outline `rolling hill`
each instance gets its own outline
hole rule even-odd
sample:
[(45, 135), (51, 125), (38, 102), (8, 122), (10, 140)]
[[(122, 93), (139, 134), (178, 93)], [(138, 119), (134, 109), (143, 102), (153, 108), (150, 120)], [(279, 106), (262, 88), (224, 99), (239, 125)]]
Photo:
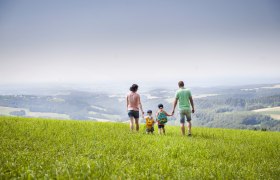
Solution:
[[(36, 117), (45, 118), (64, 119), (87, 120), (124, 122), (128, 120), (125, 104), (125, 97), (128, 89), (118, 90), (114, 87), (101, 88), (95, 87), (89, 90), (83, 89), (62, 89), (54, 86), (52, 90), (41, 88), (35, 92), (36, 88), (23, 89), (19, 86), (16, 90), (6, 88), (0, 86), (0, 111), (0, 115), (9, 116)], [(249, 129), (266, 129), (272, 131), (280, 131), (279, 111), (280, 103), (280, 88), (279, 84), (269, 84), (217, 87), (196, 87), (190, 88), (192, 92), (196, 109), (196, 113), (193, 116), (193, 123), (197, 126), (224, 128)], [(147, 89), (141, 89), (139, 92), (141, 96), (143, 107), (146, 112), (149, 109), (156, 111), (159, 103), (164, 104), (166, 111), (171, 111), (176, 87), (163, 88), (155, 87)], [(176, 111), (169, 124), (172, 125), (179, 125), (179, 116)], [(264, 109), (266, 108), (273, 108), (273, 112), (266, 112), (257, 109)], [(6, 91), (1, 90), (6, 89)]]

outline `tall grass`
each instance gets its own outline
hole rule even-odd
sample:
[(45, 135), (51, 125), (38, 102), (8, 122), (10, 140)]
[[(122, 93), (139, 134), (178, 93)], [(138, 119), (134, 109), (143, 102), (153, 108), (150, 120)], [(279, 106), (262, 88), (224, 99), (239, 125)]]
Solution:
[(0, 117), (0, 179), (21, 178), (26, 179), (31, 178), (54, 178), (63, 179), (67, 178), (106, 179), (132, 178), (139, 179), (259, 179), (280, 179), (280, 132), (268, 132), (241, 130), (193, 128), (193, 137), (181, 137), (179, 127), (166, 126), (166, 136), (154, 135), (145, 135), (143, 126), (138, 134), (129, 131), (128, 124), (116, 123), (102, 123), (83, 121), (71, 121), (36, 119), (9, 117)]

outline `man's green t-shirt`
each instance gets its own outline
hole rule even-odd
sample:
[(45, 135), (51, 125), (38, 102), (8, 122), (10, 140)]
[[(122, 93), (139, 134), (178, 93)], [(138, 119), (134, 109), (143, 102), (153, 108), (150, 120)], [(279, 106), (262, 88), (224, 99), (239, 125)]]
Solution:
[(176, 96), (175, 98), (179, 100), (179, 110), (191, 110), (190, 107), (190, 103), (189, 98), (192, 96), (190, 90), (185, 88), (181, 88), (176, 91)]

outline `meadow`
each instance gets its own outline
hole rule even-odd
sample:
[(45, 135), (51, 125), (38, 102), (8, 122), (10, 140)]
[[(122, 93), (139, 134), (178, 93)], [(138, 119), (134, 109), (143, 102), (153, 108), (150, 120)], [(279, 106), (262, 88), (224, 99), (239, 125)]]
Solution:
[(144, 126), (142, 125), (139, 132), (129, 132), (129, 124), (119, 123), (107, 123), (87, 121), (59, 120), (12, 117), (0, 117), (0, 179), (9, 179), (13, 178), (24, 179), (42, 178), (49, 179), (66, 179), (70, 178), (79, 179), (280, 179), (280, 133), (277, 132), (205, 128), (193, 127), (193, 137), (184, 137), (180, 136), (179, 126), (166, 126), (166, 135), (148, 135), (144, 133)]
[(69, 115), (65, 114), (54, 113), (48, 112), (32, 112), (28, 109), (24, 108), (18, 108), (8, 107), (0, 106), (0, 116), (11, 116), (10, 112), (11, 113), (15, 111), (25, 111), (25, 116), (31, 117), (42, 118), (49, 118), (56, 119), (54, 118), (61, 119), (70, 119)]
[(276, 120), (280, 120), (280, 107), (278, 106), (279, 107), (265, 108), (254, 110), (252, 111), (255, 112), (260, 113), (271, 116), (273, 118)]

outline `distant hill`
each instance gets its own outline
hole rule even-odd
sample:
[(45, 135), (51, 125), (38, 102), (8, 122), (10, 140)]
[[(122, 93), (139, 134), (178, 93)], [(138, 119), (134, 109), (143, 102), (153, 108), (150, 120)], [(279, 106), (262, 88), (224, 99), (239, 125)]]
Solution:
[(279, 179), (280, 175), (279, 163), (280, 159), (280, 133), (248, 130), (235, 130), (200, 128), (193, 128), (193, 137), (181, 137), (179, 127), (166, 125), (166, 135), (147, 135), (142, 125), (138, 133), (129, 131), (129, 125), (122, 123), (108, 123), (65, 120), (53, 120), (12, 117), (0, 117), (0, 179), (84, 179)]
[[(190, 88), (192, 92), (196, 108), (196, 112), (193, 116), (193, 124), (197, 126), (248, 129), (265, 129), (273, 131), (280, 131), (280, 123), (279, 119), (280, 109), (280, 88), (279, 84), (263, 84), (259, 85), (251, 85), (203, 88), (197, 87)], [(10, 92), (10, 94), (5, 94), (0, 95), (0, 115), (9, 116), (38, 117), (64, 119), (110, 121), (124, 122), (128, 120), (125, 101), (126, 91), (115, 90), (112, 88), (102, 92), (100, 88), (96, 91), (84, 88), (80, 90), (78, 89), (46, 89), (44, 90), (42, 86), (39, 90), (28, 90), (26, 87), (21, 94), (19, 90)], [(176, 87), (174, 88), (152, 88), (140, 91), (143, 107), (146, 112), (149, 109), (156, 111), (159, 103), (164, 104), (166, 110), (171, 112)], [(179, 125), (179, 118), (176, 112), (175, 116), (170, 118), (169, 125)], [(277, 108), (273, 112), (267, 113), (261, 110), (265, 108)], [(4, 90), (7, 93), (8, 89)]]

